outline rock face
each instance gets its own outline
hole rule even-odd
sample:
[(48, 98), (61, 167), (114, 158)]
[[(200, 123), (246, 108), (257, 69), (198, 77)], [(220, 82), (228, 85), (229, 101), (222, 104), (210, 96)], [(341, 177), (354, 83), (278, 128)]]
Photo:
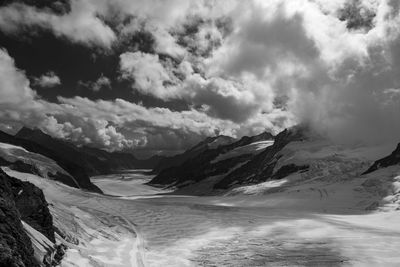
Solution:
[(185, 151), (184, 153), (169, 157), (165, 157), (159, 160), (158, 164), (153, 168), (153, 173), (157, 174), (166, 169), (173, 167), (178, 166), (182, 164), (186, 161), (195, 157), (203, 152), (208, 149), (216, 148), (217, 146), (230, 144), (235, 140), (228, 136), (219, 135), (221, 136), (209, 137), (204, 140), (193, 147)]
[(382, 168), (388, 167), (394, 165), (400, 164), (400, 142), (397, 146), (397, 148), (388, 156), (376, 161), (367, 171), (362, 174), (367, 174), (375, 171)]
[(246, 153), (233, 157), (218, 161), (214, 160), (219, 156), (240, 147), (251, 144), (251, 143), (263, 140), (270, 140), (274, 137), (269, 133), (263, 133), (259, 135), (251, 137), (244, 137), (237, 141), (232, 143), (219, 145), (215, 147), (205, 146), (202, 144), (210, 144), (210, 139), (208, 139), (183, 154), (189, 154), (189, 152), (198, 151), (199, 152), (185, 160), (181, 165), (168, 168), (163, 170), (155, 177), (150, 182), (150, 184), (165, 185), (173, 185), (179, 187), (188, 183), (193, 183), (198, 182), (206, 178), (213, 176), (225, 174), (240, 164), (252, 158), (254, 155), (250, 153)]
[(24, 182), (14, 178), (10, 177), (9, 179), (14, 198), (15, 204), (20, 214), (22, 220), (29, 224), (32, 227), (47, 237), (50, 241), (55, 242), (54, 230), (53, 225), (53, 220), (48, 208), (48, 204), (45, 199), (43, 192), (38, 188), (32, 184), (28, 182)]
[(14, 196), (10, 182), (11, 177), (8, 176), (0, 169), (0, 266), (20, 267), (27, 266), (31, 267), (40, 266), (34, 257), (34, 252), (31, 241), (25, 232), (21, 222), (21, 218), (16, 206)]
[(275, 141), (273, 145), (268, 147), (262, 152), (253, 157), (252, 159), (226, 176), (213, 187), (216, 189), (226, 189), (237, 184), (253, 184), (262, 182), (271, 179), (279, 179), (293, 172), (307, 169), (307, 166), (284, 166), (274, 175), (274, 169), (279, 158), (280, 157), (276, 157), (277, 153), (289, 143), (295, 141), (301, 141), (307, 138), (307, 128), (301, 126), (290, 129), (287, 129), (280, 133), (275, 137)]

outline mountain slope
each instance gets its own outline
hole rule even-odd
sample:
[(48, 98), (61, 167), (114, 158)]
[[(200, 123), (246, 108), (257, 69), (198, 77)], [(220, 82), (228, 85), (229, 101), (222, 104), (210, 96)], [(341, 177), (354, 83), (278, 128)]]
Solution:
[(76, 164), (84, 168), (88, 175), (95, 175), (112, 173), (122, 169), (133, 169), (152, 168), (157, 161), (157, 159), (153, 158), (145, 160), (140, 160), (130, 153), (118, 152), (110, 152), (96, 148), (84, 146), (78, 147), (64, 140), (54, 138), (44, 133), (38, 129), (31, 129), (24, 127), (15, 135), (20, 139), (29, 140), (48, 148), (64, 154), (68, 158)]
[(180, 165), (187, 160), (195, 157), (199, 154), (208, 149), (216, 148), (221, 145), (226, 145), (233, 142), (234, 138), (227, 136), (219, 135), (221, 136), (209, 137), (184, 152), (184, 153), (168, 157), (165, 157), (159, 160), (159, 161), (153, 169), (153, 173), (159, 173), (163, 170), (176, 166)]
[(89, 153), (63, 140), (57, 139), (50, 136), (37, 129), (31, 129), (24, 127), (15, 135), (18, 138), (31, 141), (36, 143), (60, 154), (67, 158), (75, 164), (80, 166), (85, 170), (88, 175), (95, 175), (99, 174), (106, 173), (111, 169), (108, 163), (106, 158), (102, 157), (104, 155), (97, 155), (102, 152), (100, 152), (94, 149), (88, 149)]
[[(212, 176), (220, 175), (228, 172), (239, 165), (253, 157), (255, 151), (244, 151), (244, 153), (233, 154), (232, 157), (228, 157), (224, 159), (219, 159), (219, 156), (227, 154), (238, 148), (257, 142), (270, 140), (274, 137), (269, 133), (263, 133), (259, 135), (251, 137), (243, 137), (238, 141), (228, 144), (215, 147), (202, 146), (201, 152), (185, 160), (181, 165), (168, 168), (163, 170), (155, 177), (150, 182), (150, 184), (165, 185), (173, 185), (179, 187), (192, 183), (195, 183)], [(206, 143), (209, 144), (210, 139), (206, 139), (202, 144)], [(198, 152), (198, 148), (193, 150)], [(188, 151), (193, 151), (192, 149)]]
[[(274, 168), (279, 158), (276, 156), (278, 152), (290, 142), (303, 140), (307, 138), (307, 130), (302, 127), (295, 127), (288, 130), (287, 129), (277, 135), (273, 145), (266, 148), (265, 150), (254, 157), (248, 162), (227, 175), (215, 185), (215, 189), (226, 189), (235, 184), (242, 184), (257, 183), (265, 181), (270, 178), (272, 178)], [(307, 166), (302, 166), (288, 165), (282, 167), (277, 173), (275, 178), (279, 178), (294, 172), (307, 169)]]
[[(73, 187), (77, 187), (91, 191), (96, 192), (102, 192), (99, 188), (90, 182), (89, 176), (84, 168), (77, 162), (75, 158), (67, 154), (63, 153), (65, 151), (59, 150), (55, 147), (49, 147), (43, 146), (35, 142), (29, 140), (21, 139), (17, 137), (0, 132), (0, 142), (14, 145), (15, 146), (21, 147), (31, 152), (35, 153), (40, 154), (48, 158), (53, 160), (64, 170), (71, 176), (74, 178), (73, 180), (56, 174), (53, 178)], [(8, 163), (3, 161), (2, 165), (6, 165), (10, 163)], [(21, 167), (27, 168), (26, 163)]]
[(55, 253), (57, 247), (50, 246), (44, 249), (43, 253), (37, 253), (37, 248), (26, 231), (28, 228), (43, 235), (45, 239), (50, 240), (48, 244), (53, 244), (55, 240), (52, 217), (48, 208), (48, 204), (45, 199), (42, 191), (31, 183), (21, 181), (8, 175), (0, 169), (0, 262), (0, 266), (14, 266), (23, 267), (38, 266), (45, 261), (51, 266), (53, 262), (51, 254)]
[(384, 168), (395, 165), (400, 165), (400, 142), (397, 146), (397, 148), (388, 156), (374, 162), (374, 164), (363, 174), (367, 174), (375, 171), (379, 169)]

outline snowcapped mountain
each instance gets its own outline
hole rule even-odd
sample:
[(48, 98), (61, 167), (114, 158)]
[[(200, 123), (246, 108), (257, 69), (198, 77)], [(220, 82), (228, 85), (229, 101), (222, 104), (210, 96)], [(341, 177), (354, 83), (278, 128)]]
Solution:
[(184, 153), (168, 157), (163, 157), (156, 165), (153, 169), (153, 173), (159, 173), (164, 170), (176, 166), (178, 166), (187, 160), (195, 157), (199, 154), (203, 152), (208, 149), (216, 148), (222, 145), (226, 145), (233, 142), (234, 140), (232, 137), (220, 135), (213, 137), (209, 137), (187, 150)]
[[(150, 184), (164, 185), (180, 187), (198, 182), (211, 177), (229, 173), (233, 168), (237, 167), (246, 162), (256, 154), (261, 152), (262, 149), (272, 144), (273, 136), (269, 133), (260, 133), (262, 134), (251, 137), (246, 136), (235, 142), (223, 144), (219, 141), (216, 147), (214, 139), (208, 139), (186, 152), (181, 156), (182, 164), (164, 169), (150, 181)], [(187, 154), (192, 155), (184, 160)], [(190, 153), (194, 151), (198, 152), (194, 155)]]
[(121, 169), (150, 168), (152, 167), (152, 163), (145, 160), (139, 160), (135, 158), (135, 156), (129, 153), (117, 152), (110, 152), (95, 148), (83, 146), (79, 147), (72, 144), (64, 140), (54, 138), (44, 133), (38, 129), (31, 129), (24, 127), (16, 134), (17, 138), (34, 142), (51, 150), (60, 154), (77, 165), (79, 165), (85, 170), (88, 175), (95, 175), (115, 172)]
[[(301, 234), (306, 235), (311, 227), (315, 227), (320, 231), (326, 231), (326, 223), (336, 231), (325, 233), (340, 242), (349, 242), (349, 236), (354, 235), (353, 225), (349, 229), (338, 226), (337, 219), (360, 226), (361, 217), (347, 217), (356, 214), (370, 214), (371, 222), (368, 227), (381, 227), (384, 219), (388, 225), (386, 230), (397, 234), (393, 224), (398, 216), (392, 212), (400, 208), (400, 178), (399, 147), (388, 156), (392, 146), (340, 145), (314, 133), (308, 127), (298, 126), (283, 131), (276, 136), (266, 133), (238, 140), (222, 137), (208, 138), (187, 151), (185, 156), (192, 155), (179, 165), (164, 169), (154, 177), (133, 173), (96, 176), (91, 182), (103, 189), (108, 195), (95, 194), (79, 190), (80, 184), (70, 170), (67, 159), (37, 143), (5, 134), (1, 135), (0, 152), (1, 164), (5, 173), (0, 173), (4, 184), (0, 184), (0, 198), (9, 203), (2, 208), (8, 216), (3, 224), (4, 236), (16, 244), (12, 249), (16, 254), (3, 254), (12, 262), (22, 261), (21, 266), (39, 266), (41, 261), (57, 263), (61, 260), (65, 266), (83, 266), (120, 263), (121, 266), (138, 266), (146, 261), (155, 266), (191, 262), (191, 256), (184, 254), (170, 256), (169, 247), (200, 253), (197, 243), (206, 240), (218, 248), (219, 253), (228, 253), (230, 261), (240, 264), (230, 253), (245, 251), (253, 254), (254, 244), (269, 251), (266, 240), (284, 238), (283, 242), (303, 242)], [(47, 140), (69, 156), (75, 155), (88, 160), (89, 156), (107, 159), (109, 153), (57, 143), (57, 140)], [(232, 242), (229, 232), (223, 234), (224, 240), (213, 241), (218, 232), (192, 236), (193, 232), (204, 228), (209, 230), (221, 223), (222, 227), (233, 231), (233, 238), (240, 243)], [(266, 225), (279, 232), (282, 216), (285, 221), (284, 229), (297, 229), (290, 236), (276, 236), (262, 232)], [(343, 262), (343, 257), (333, 258), (328, 254), (322, 254), (319, 264), (327, 259), (333, 262)], [(273, 249), (267, 260), (287, 265), (287, 257), (274, 259), (270, 255), (277, 255)], [(291, 257), (305, 258), (308, 251), (298, 257), (298, 252), (284, 251)], [(327, 214), (347, 214), (330, 222)], [(368, 239), (372, 233), (356, 233), (360, 240)], [(158, 251), (152, 242), (167, 246), (167, 251)], [(252, 254), (245, 263), (254, 264), (258, 257)], [(350, 254), (354, 261), (365, 263), (366, 259)], [(373, 249), (371, 256), (377, 254), (375, 245), (364, 249)], [(351, 242), (351, 246), (359, 247), (363, 242)], [(148, 185), (168, 187), (168, 191)], [(220, 263), (220, 258), (211, 258), (212, 262)], [(390, 216), (385, 218), (380, 211), (386, 211)], [(295, 218), (286, 218), (286, 212)], [(151, 239), (145, 247), (145, 238)], [(264, 214), (275, 213), (271, 218)], [(241, 229), (251, 229), (243, 234)], [(89, 171), (82, 166), (79, 170)], [(338, 231), (340, 236), (331, 233)], [(317, 244), (322, 243), (317, 237)]]
[[(46, 141), (43, 145), (32, 140), (24, 139), (13, 136), (0, 132), (0, 142), (5, 143), (2, 145), (4, 149), (2, 154), (6, 157), (2, 159), (2, 166), (9, 166), (28, 173), (37, 173), (44, 177), (55, 179), (68, 185), (96, 192), (102, 192), (99, 188), (90, 182), (89, 176), (81, 162), (82, 155), (78, 154), (72, 154), (64, 153), (63, 146), (57, 145), (57, 142), (52, 140), (50, 136), (46, 136)], [(36, 164), (39, 162), (45, 161), (49, 164)], [(14, 145), (12, 147), (6, 145)]]

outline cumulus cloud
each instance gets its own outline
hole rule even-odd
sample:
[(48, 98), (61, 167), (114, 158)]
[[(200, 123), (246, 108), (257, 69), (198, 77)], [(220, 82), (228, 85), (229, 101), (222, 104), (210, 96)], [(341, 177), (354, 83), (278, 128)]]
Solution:
[[(153, 150), (181, 148), (207, 135), (224, 134), (235, 136), (258, 133), (264, 130), (277, 131), (300, 122), (308, 122), (318, 131), (327, 134), (335, 140), (378, 142), (398, 139), (400, 135), (399, 105), (400, 69), (400, 26), (399, 5), (394, 1), (358, 0), (238, 1), (188, 1), (182, 0), (160, 1), (115, 1), (112, 7), (107, 0), (72, 0), (70, 11), (59, 14), (21, 4), (13, 4), (0, 8), (0, 30), (13, 34), (29, 27), (38, 27), (46, 29), (73, 42), (111, 49), (116, 41), (129, 42), (130, 37), (139, 32), (151, 34), (151, 47), (145, 51), (135, 43), (119, 55), (119, 75), (121, 79), (130, 80), (135, 91), (166, 102), (175, 100), (184, 101), (188, 108), (182, 111), (164, 108), (148, 107), (119, 99), (113, 101), (93, 100), (80, 97), (60, 98), (57, 104), (44, 101), (38, 98), (21, 70), (16, 69), (13, 61), (4, 50), (1, 54), (0, 74), (11, 79), (0, 81), (0, 99), (2, 119), (11, 123), (19, 121), (28, 125), (37, 125), (56, 136), (87, 144), (92, 143), (102, 147), (117, 149), (125, 147), (147, 147)], [(101, 76), (98, 80), (87, 85), (95, 91), (112, 86), (107, 77)], [(25, 108), (15, 108), (17, 101), (26, 103)]]
[(61, 84), (61, 80), (60, 79), (53, 71), (50, 71), (37, 78), (34, 78), (34, 84), (44, 88), (50, 88)]
[(14, 60), (8, 55), (7, 51), (2, 49), (0, 52), (0, 77), (1, 75), (0, 84), (0, 103), (3, 105), (10, 105), (28, 103), (34, 99), (36, 95), (34, 91), (29, 88), (29, 82), (26, 78), (25, 74), (21, 71), (16, 68)]
[(53, 136), (70, 140), (78, 144), (87, 144), (111, 150), (147, 146), (153, 149), (166, 147), (167, 140), (177, 140), (185, 136), (185, 139), (168, 148), (182, 149), (195, 140), (199, 141), (204, 137), (218, 133), (230, 135), (235, 135), (239, 126), (232, 122), (210, 117), (206, 114), (195, 109), (178, 112), (165, 108), (149, 108), (120, 99), (113, 101), (99, 100), (95, 101), (80, 97), (68, 98), (59, 97), (59, 103), (51, 103), (39, 98), (29, 85), (29, 81), (23, 72), (16, 68), (13, 60), (6, 51), (0, 49), (0, 118), (2, 122), (3, 128), (20, 126), (37, 127)]
[(56, 14), (46, 9), (41, 9), (23, 4), (15, 3), (0, 8), (0, 30), (11, 33), (17, 33), (26, 29), (37, 27), (50, 30), (57, 36), (66, 37), (73, 42), (85, 44), (91, 46), (98, 46), (108, 48), (112, 45), (116, 38), (115, 34), (111, 28), (104, 23), (98, 16), (98, 11), (96, 5), (90, 1), (72, 0), (70, 12), (65, 14)]
[(88, 81), (84, 82), (82, 81), (78, 81), (78, 85), (81, 86), (85, 87), (95, 92), (97, 92), (101, 90), (103, 88), (111, 89), (111, 80), (107, 77), (102, 74), (101, 74), (99, 78), (95, 81)]
[(169, 98), (177, 95), (176, 89), (173, 83), (173, 77), (161, 63), (159, 59), (158, 55), (148, 54), (140, 52), (128, 52), (120, 55), (120, 67), (122, 74), (122, 78), (127, 79), (132, 79), (134, 82), (134, 87), (142, 93), (152, 95), (161, 98)]

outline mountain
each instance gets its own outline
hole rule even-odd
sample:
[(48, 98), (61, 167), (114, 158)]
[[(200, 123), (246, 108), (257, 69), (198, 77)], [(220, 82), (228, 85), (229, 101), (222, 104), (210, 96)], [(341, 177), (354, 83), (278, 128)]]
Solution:
[[(84, 189), (95, 192), (101, 192), (101, 190), (90, 181), (89, 176), (81, 162), (79, 162), (80, 156), (77, 158), (77, 153), (69, 154), (64, 151), (63, 146), (58, 146), (57, 143), (48, 138), (45, 140), (50, 142), (48, 143), (44, 142), (44, 146), (31, 140), (23, 139), (5, 133), (0, 131), (0, 142), (20, 147), (30, 152), (36, 153), (41, 155), (56, 162), (61, 168), (67, 172), (67, 174), (63, 174), (62, 172), (58, 172), (51, 174), (53, 178), (70, 186)], [(17, 167), (28, 172), (33, 172), (38, 171), (30, 164), (21, 162)], [(3, 158), (2, 165), (8, 165), (11, 163)], [(72, 180), (67, 176), (73, 176)]]
[(208, 137), (204, 140), (184, 152), (184, 153), (168, 157), (164, 157), (160, 159), (153, 169), (153, 173), (159, 173), (163, 170), (176, 166), (180, 165), (187, 160), (195, 157), (199, 154), (208, 149), (216, 148), (221, 145), (226, 145), (233, 142), (235, 139), (231, 137), (227, 136), (220, 135), (213, 137)]
[[(226, 144), (229, 139), (224, 138), (225, 144), (221, 144), (217, 137), (213, 139), (208, 138), (180, 156), (179, 161), (184, 161), (180, 165), (167, 168), (163, 170), (149, 182), (149, 184), (175, 186), (180, 187), (189, 184), (198, 182), (206, 178), (227, 173), (232, 169), (252, 158), (256, 152), (260, 152), (256, 148), (257, 146), (266, 146), (272, 143), (273, 136), (269, 133), (263, 133), (259, 135), (251, 137), (246, 136), (237, 141)], [(216, 142), (220, 145), (215, 145)], [(250, 148), (245, 146), (250, 146)]]
[(0, 255), (0, 262), (1, 266), (40, 266), (34, 257), (34, 253), (31, 241), (25, 232), (22, 225), (19, 213), (15, 205), (14, 198), (9, 181), (9, 177), (0, 169), (0, 208), (2, 212), (0, 214), (0, 248), (1, 246)]
[[(390, 174), (385, 181), (378, 181), (372, 176), (357, 180), (371, 165), (373, 161), (387, 153), (387, 146), (381, 146), (353, 144), (338, 144), (314, 132), (307, 125), (300, 125), (282, 131), (272, 140), (267, 141), (269, 136), (253, 137), (245, 137), (234, 143), (213, 149), (208, 149), (178, 166), (163, 170), (148, 183), (152, 185), (175, 188), (174, 194), (199, 195), (236, 194), (262, 194), (282, 192), (291, 188), (297, 188), (307, 195), (307, 190), (314, 191), (313, 184), (329, 185), (333, 184), (341, 186), (344, 181), (351, 183), (359, 183), (360, 189), (375, 192), (379, 191), (371, 186), (382, 185), (382, 192), (386, 192), (384, 188), (390, 181)], [(389, 156), (376, 162), (369, 170), (394, 164), (399, 164), (399, 147)], [(368, 202), (371, 207), (366, 207), (372, 209), (376, 203)]]
[(57, 150), (76, 164), (84, 168), (88, 175), (95, 175), (113, 173), (119, 170), (128, 169), (151, 169), (157, 161), (157, 158), (151, 158), (146, 160), (137, 159), (132, 153), (118, 152), (110, 152), (96, 148), (84, 146), (78, 147), (73, 144), (61, 139), (54, 138), (44, 133), (38, 129), (31, 129), (24, 127), (15, 135), (20, 139), (29, 140), (53, 150)]
[(267, 180), (268, 179), (278, 179), (286, 176), (294, 172), (306, 170), (308, 167), (307, 165), (297, 166), (293, 164), (283, 166), (274, 173), (274, 169), (279, 159), (277, 155), (285, 146), (291, 142), (306, 140), (310, 135), (308, 129), (303, 126), (298, 126), (290, 129), (286, 129), (277, 135), (273, 145), (265, 148), (265, 150), (254, 157), (245, 164), (236, 169), (227, 175), (213, 187), (216, 189), (226, 189), (235, 184), (244, 184), (259, 183)]
[(367, 174), (375, 171), (379, 169), (384, 168), (395, 165), (400, 165), (400, 142), (397, 146), (397, 147), (390, 155), (383, 158), (374, 162), (372, 166), (366, 171), (362, 174)]
[[(48, 208), (48, 204), (41, 190), (29, 182), (24, 182), (9, 176), (0, 169), (0, 262), (0, 266), (15, 266), (19, 267), (30, 266), (54, 266), (58, 265), (63, 253), (62, 248), (54, 244), (55, 242), (55, 236), (52, 216)], [(43, 240), (47, 242), (45, 246), (31, 237), (32, 232), (37, 236), (43, 236)]]
[[(20, 139), (28, 140), (36, 143), (60, 154), (67, 158), (75, 164), (82, 167), (88, 175), (96, 175), (111, 172), (113, 168), (117, 169), (120, 166), (114, 166), (112, 162), (109, 161), (112, 156), (108, 152), (93, 148), (80, 148), (64, 140), (54, 138), (44, 133), (38, 129), (31, 129), (23, 127), (15, 136)], [(126, 157), (130, 157), (132, 161), (135, 160), (134, 155), (126, 155)], [(126, 162), (124, 157), (123, 164)]]

